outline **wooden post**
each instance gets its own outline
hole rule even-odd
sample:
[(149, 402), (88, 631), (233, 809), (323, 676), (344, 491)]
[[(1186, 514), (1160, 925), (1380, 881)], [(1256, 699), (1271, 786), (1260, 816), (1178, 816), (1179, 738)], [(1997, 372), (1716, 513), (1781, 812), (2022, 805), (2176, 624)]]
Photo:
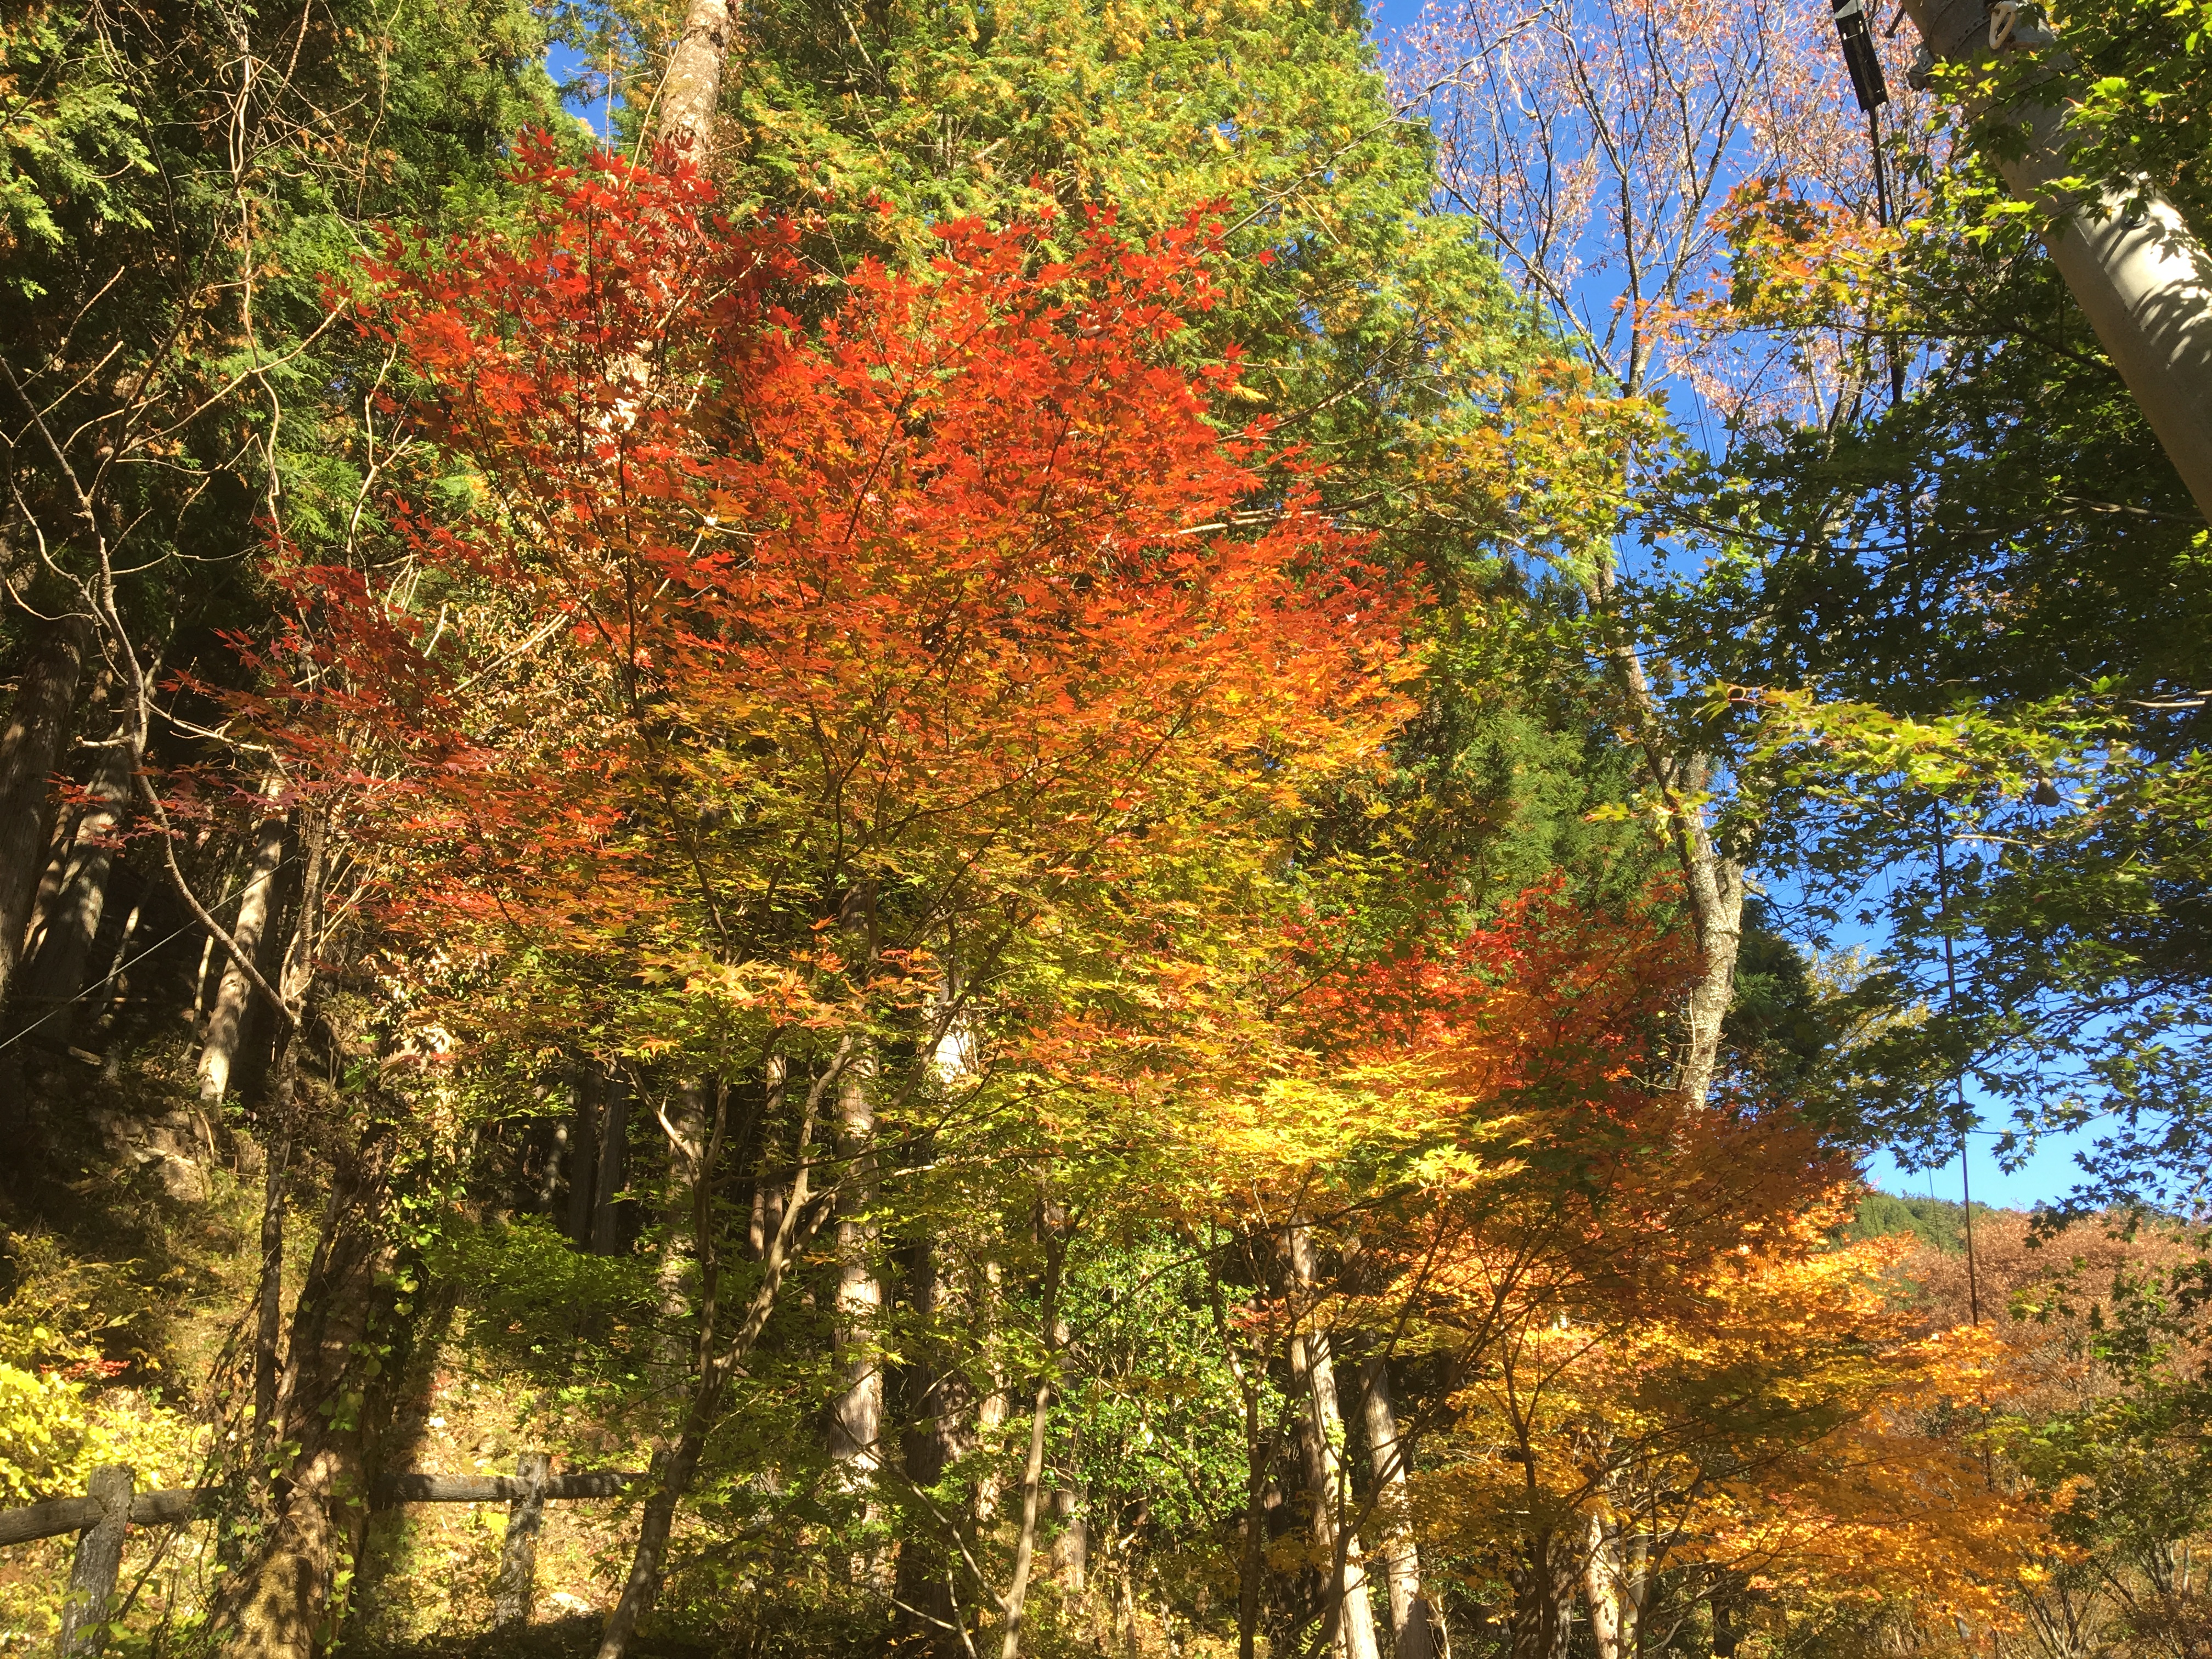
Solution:
[(524, 1452), (518, 1458), (516, 1476), (526, 1485), (525, 1492), (512, 1500), (494, 1601), (494, 1629), (526, 1626), (531, 1614), (537, 1539), (542, 1522), (550, 1458), (544, 1452)]
[(63, 1658), (98, 1653), (106, 1644), (108, 1613), (118, 1581), (133, 1491), (132, 1472), (122, 1466), (106, 1466), (94, 1471), (88, 1483), (88, 1497), (102, 1506), (100, 1519), (80, 1533), (68, 1583), (58, 1650)]

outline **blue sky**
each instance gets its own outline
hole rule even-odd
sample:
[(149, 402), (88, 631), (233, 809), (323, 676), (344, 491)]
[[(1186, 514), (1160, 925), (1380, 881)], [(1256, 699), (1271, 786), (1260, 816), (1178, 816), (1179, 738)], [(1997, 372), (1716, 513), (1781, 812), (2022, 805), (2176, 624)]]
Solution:
[[(549, 49), (546, 62), (547, 70), (557, 82), (567, 81), (577, 76), (584, 65), (583, 55), (573, 46), (556, 45)], [(565, 106), (571, 112), (579, 116), (604, 137), (607, 130), (607, 107), (603, 100), (571, 99)]]

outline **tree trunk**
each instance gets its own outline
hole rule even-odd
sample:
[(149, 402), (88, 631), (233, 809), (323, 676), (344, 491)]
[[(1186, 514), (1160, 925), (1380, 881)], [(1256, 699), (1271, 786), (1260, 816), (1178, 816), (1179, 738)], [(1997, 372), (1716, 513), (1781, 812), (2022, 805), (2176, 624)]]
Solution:
[(1509, 1644), (1510, 1659), (1568, 1659), (1571, 1636), (1571, 1607), (1577, 1578), (1572, 1565), (1562, 1559), (1559, 1541), (1547, 1532), (1539, 1532), (1531, 1541), (1522, 1562), (1510, 1570), (1507, 1575), (1514, 1593)]
[(600, 1077), (596, 1066), (586, 1061), (576, 1065), (572, 1073), (574, 1114), (568, 1141), (567, 1237), (580, 1249), (590, 1249), (592, 1216), (597, 1190), (597, 1145), (599, 1138)]
[(1325, 1334), (1311, 1327), (1309, 1316), (1318, 1272), (1309, 1222), (1297, 1218), (1289, 1228), (1289, 1256), (1298, 1314), (1289, 1352), (1294, 1382), (1307, 1401), (1299, 1441), (1312, 1509), (1311, 1532), (1320, 1557), (1331, 1564), (1325, 1598), (1325, 1637), (1345, 1659), (1379, 1659), (1379, 1646), (1357, 1531), (1342, 1524), (1340, 1511), (1347, 1491), (1341, 1456), (1343, 1427), (1330, 1344)]
[(1238, 1389), (1246, 1466), (1245, 1488), (1238, 1576), (1238, 1659), (1255, 1659), (1265, 1561), (1269, 1470), (1279, 1447), (1279, 1425), (1262, 1426), (1261, 1377), (1257, 1365), (1249, 1366), (1239, 1355), (1227, 1309), (1218, 1249), (1202, 1252), (1207, 1266), (1209, 1310), (1226, 1365)]
[[(1717, 1063), (1723, 1022), (1733, 1000), (1735, 966), (1740, 945), (1745, 876), (1741, 864), (1723, 855), (1713, 838), (1702, 797), (1712, 781), (1711, 757), (1680, 750), (1667, 729), (1665, 713), (1637, 650), (1626, 637), (1617, 636), (1610, 652), (1627, 704), (1648, 777), (1668, 810), (1671, 837), (1680, 868), (1699, 954), (1700, 971), (1688, 997), (1674, 1089), (1685, 1103), (1695, 1109), (1706, 1104)], [(1586, 589), (1589, 605), (1616, 629), (1620, 625), (1612, 609), (1615, 583), (1606, 570)]]
[(91, 626), (85, 618), (70, 615), (43, 625), (29, 655), (4, 727), (0, 729), (0, 1004), (4, 1002), (12, 987), (48, 848), (52, 802), (51, 782), (68, 730), (86, 655), (91, 646)]
[[(943, 1479), (960, 1452), (966, 1391), (959, 1366), (949, 1363), (939, 1327), (950, 1296), (936, 1242), (924, 1238), (907, 1252), (906, 1284), (916, 1328), (913, 1342), (914, 1358), (903, 1371), (902, 1394), (906, 1427), (900, 1441), (904, 1475), (912, 1486), (925, 1495)], [(932, 1499), (930, 1521), (916, 1522), (899, 1545), (894, 1594), (902, 1641), (950, 1658), (964, 1651), (955, 1623), (959, 1615), (948, 1573), (951, 1559), (942, 1531), (957, 1522)]]
[(709, 1091), (720, 1095), (712, 1084), (693, 1080), (678, 1087), (671, 1111), (660, 1118), (669, 1146), (669, 1179), (657, 1281), (661, 1326), (657, 1346), (665, 1387), (676, 1388), (692, 1367), (696, 1346), (685, 1326), (692, 1310), (688, 1284), (707, 1225), (702, 1212), (708, 1195), (703, 1184), (707, 1172)]
[(836, 1290), (835, 1340), (846, 1381), (832, 1408), (830, 1455), (848, 1468), (849, 1483), (857, 1488), (872, 1486), (878, 1462), (883, 1403), (883, 1382), (876, 1344), (884, 1297), (875, 1257), (878, 1233), (868, 1215), (873, 1198), (874, 1121), (870, 1085), (873, 1080), (872, 1057), (865, 1054), (851, 1068), (839, 1091), (837, 1152), (848, 1171), (837, 1202), (838, 1285)]
[(1055, 1579), (1066, 1596), (1080, 1597), (1086, 1590), (1089, 1559), (1089, 1535), (1085, 1507), (1086, 1490), (1085, 1484), (1072, 1480), (1053, 1490), (1053, 1508), (1060, 1529), (1052, 1551)]
[(132, 793), (139, 746), (126, 725), (96, 751), (84, 806), (76, 819), (58, 890), (23, 974), (21, 992), (25, 1026), (37, 1024), (39, 1041), (52, 1047), (66, 1047), (73, 1034), (77, 997), (86, 986), (92, 950), (104, 911), (115, 854), (112, 840), (127, 810)]
[(1041, 1222), (1044, 1234), (1045, 1270), (1041, 1300), (1041, 1323), (1044, 1338), (1044, 1368), (1036, 1382), (1021, 1492), (1022, 1507), (1010, 1585), (1001, 1604), (1004, 1621), (1000, 1659), (1018, 1659), (1027, 1595), (1034, 1563), (1036, 1541), (1042, 1506), (1043, 1465), (1059, 1333), (1058, 1301), (1066, 1242), (1064, 1231), (1048, 1207)]
[[(791, 1194), (780, 1225), (763, 1249), (762, 1276), (738, 1328), (726, 1347), (706, 1358), (694, 1375), (682, 1426), (673, 1441), (657, 1453), (630, 1571), (605, 1628), (595, 1659), (623, 1659), (641, 1620), (658, 1596), (675, 1513), (694, 1476), (708, 1437), (717, 1421), (723, 1393), (756, 1342), (775, 1307), (786, 1270), (794, 1250), (805, 1242), (800, 1236), (801, 1218), (808, 1209), (813, 1122), (824, 1090), (839, 1074), (848, 1055), (843, 1051), (810, 1092), (799, 1127)], [(716, 1338), (718, 1279), (711, 1252), (703, 1255), (699, 1316), (701, 1354), (706, 1357)]]
[(682, 33), (675, 46), (659, 93), (659, 106), (654, 137), (659, 143), (685, 149), (693, 159), (704, 162), (712, 140), (714, 120), (738, 16), (736, 0), (689, 0)]
[[(1707, 1102), (1717, 1066), (1723, 1021), (1733, 1000), (1735, 969), (1741, 943), (1746, 878), (1741, 866), (1718, 853), (1701, 811), (1686, 823), (1685, 837), (1689, 850), (1684, 861), (1703, 967), (1688, 1000), (1685, 1049), (1677, 1086), (1683, 1101), (1694, 1108)], [(1700, 758), (1695, 770), (1701, 793), (1711, 765)]]
[(1406, 1511), (1409, 1487), (1407, 1455), (1400, 1439), (1386, 1359), (1372, 1354), (1362, 1362), (1361, 1375), (1366, 1428), (1378, 1505), (1383, 1511), (1386, 1532), (1382, 1559), (1390, 1601), (1394, 1659), (1433, 1659), (1432, 1611), (1423, 1592), (1418, 1550)]
[(313, 1267), (293, 1319), (293, 1342), (279, 1398), (283, 1442), (299, 1448), (289, 1459), (274, 1523), (256, 1559), (246, 1570), (221, 1650), (224, 1659), (313, 1659), (340, 1615), (367, 1518), (369, 1477), (366, 1423), (360, 1395), (368, 1378), (371, 1313), (378, 1269), (387, 1253), (380, 1236), (385, 1174), (382, 1131), (372, 1128), (336, 1184)]
[[(975, 1407), (975, 1440), (988, 1446), (1008, 1421), (1012, 1404), (998, 1325), (1003, 1309), (1001, 1264), (988, 1259), (980, 1265), (975, 1308), (978, 1342), (985, 1352), (990, 1382)], [(1002, 1489), (995, 1458), (985, 1458), (971, 1498), (971, 1513), (978, 1527), (988, 1526), (996, 1519)]]
[[(244, 1033), (252, 991), (238, 964), (228, 956), (208, 1019), (198, 1071), (200, 1099), (210, 1107), (219, 1105), (224, 1097)], [(232, 932), (240, 949), (252, 957), (258, 951), (266, 929), (288, 830), (287, 817), (272, 810), (260, 824)], [(280, 793), (281, 782), (273, 773), (264, 783), (264, 797), (273, 801)]]
[(1584, 1562), (1584, 1596), (1596, 1659), (1622, 1659), (1624, 1639), (1623, 1599), (1615, 1553), (1618, 1540), (1609, 1531), (1601, 1515), (1595, 1511), (1590, 1515)]
[(610, 1066), (602, 1073), (603, 1085), (594, 1195), (591, 1218), (590, 1249), (592, 1254), (609, 1257), (619, 1254), (620, 1214), (619, 1196), (627, 1183), (627, 1146), (630, 1089), (617, 1068)]
[(315, 985), (316, 949), (322, 932), (324, 849), (328, 842), (329, 818), (320, 811), (306, 812), (301, 829), (300, 908), (275, 988), (285, 1005), (277, 1012), (283, 1023), (276, 1038), (276, 1066), (270, 1084), (262, 1157), (260, 1316), (253, 1343), (253, 1421), (265, 1442), (276, 1425), (277, 1311), (284, 1279), (284, 1179), (295, 1137), (300, 1084), (300, 1027)]
[[(1089, 1534), (1087, 1521), (1087, 1486), (1073, 1469), (1063, 1470), (1050, 1495), (1053, 1515), (1059, 1527), (1051, 1553), (1054, 1578), (1066, 1598), (1081, 1598), (1086, 1588), (1089, 1561)], [(1052, 1351), (1066, 1354), (1073, 1343), (1073, 1329), (1066, 1320), (1055, 1319), (1052, 1334)]]
[(1243, 1388), (1243, 1417), (1248, 1460), (1246, 1498), (1238, 1582), (1238, 1645), (1240, 1659), (1255, 1659), (1263, 1580), (1266, 1568), (1267, 1469), (1274, 1448), (1274, 1437), (1267, 1436), (1264, 1447), (1260, 1423), (1261, 1395), (1255, 1386)]
[[(828, 1454), (842, 1468), (844, 1489), (864, 1497), (862, 1519), (868, 1532), (881, 1517), (873, 1495), (881, 1467), (884, 1383), (879, 1342), (884, 1295), (878, 1258), (878, 1232), (870, 1215), (876, 1194), (875, 1052), (870, 1038), (860, 1036), (839, 1083), (837, 1154), (844, 1168), (837, 1200), (837, 1279), (832, 1335), (845, 1383), (831, 1407)], [(864, 1008), (875, 957), (872, 887), (861, 881), (848, 888), (840, 912), (839, 928), (848, 976)], [(894, 1589), (888, 1552), (871, 1538), (870, 1546), (853, 1558), (854, 1577), (886, 1595)]]

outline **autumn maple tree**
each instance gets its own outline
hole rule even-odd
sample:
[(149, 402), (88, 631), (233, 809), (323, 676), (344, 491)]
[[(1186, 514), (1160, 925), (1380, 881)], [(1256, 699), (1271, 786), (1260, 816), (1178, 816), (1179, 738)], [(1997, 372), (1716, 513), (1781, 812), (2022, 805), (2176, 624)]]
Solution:
[[(1050, 1028), (1056, 999), (1144, 996), (1162, 971), (1140, 945), (1148, 925), (1174, 958), (1176, 848), (1224, 850), (1294, 806), (1305, 783), (1370, 756), (1403, 707), (1393, 687), (1404, 603), (1300, 489), (1261, 490), (1262, 434), (1224, 435), (1207, 418), (1236, 365), (1191, 373), (1167, 361), (1182, 317), (1210, 302), (1200, 227), (1131, 246), (1103, 220), (1053, 252), (1036, 229), (949, 226), (929, 270), (863, 270), (811, 331), (787, 229), (732, 228), (690, 167), (565, 169), (542, 145), (525, 162), (540, 204), (519, 237), (389, 246), (374, 314), (419, 375), (412, 401), (461, 485), (459, 513), (395, 516), (391, 567), (298, 567), (299, 619), (258, 714), (322, 777), (379, 780), (359, 808), (411, 873), (392, 925), (442, 942), (448, 967), (434, 1018), (520, 1051), (646, 1060), (706, 1079), (672, 1115), (662, 1280), (691, 1382), (660, 1451), (637, 1571), (617, 1625), (650, 1602), (669, 1524), (732, 1375), (769, 1314), (793, 1242), (836, 1218), (848, 1479), (865, 1493), (881, 1461), (881, 1376), (868, 1348), (883, 1296), (872, 1255), (874, 1146), (886, 1123), (1020, 1073), (1024, 1030)], [(786, 1185), (782, 1222), (734, 1317), (720, 1310), (716, 1218), (696, 1173), (729, 1134), (727, 1080), (769, 1074), (774, 1103), (749, 1130)], [(1063, 967), (1110, 920), (1125, 958), (1088, 981)]]

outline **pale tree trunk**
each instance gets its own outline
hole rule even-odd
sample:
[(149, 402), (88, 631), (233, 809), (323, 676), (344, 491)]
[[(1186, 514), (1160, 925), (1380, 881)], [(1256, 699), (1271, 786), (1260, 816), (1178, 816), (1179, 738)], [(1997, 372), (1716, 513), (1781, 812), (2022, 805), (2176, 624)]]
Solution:
[[(755, 1184), (746, 1249), (751, 1260), (763, 1260), (769, 1242), (779, 1227), (787, 1200), (786, 1190), (775, 1181), (771, 1165), (772, 1149), (764, 1144), (755, 1175)], [(771, 1052), (763, 1063), (764, 1109), (762, 1122), (772, 1123), (781, 1121), (786, 1100), (789, 1071), (787, 1057)]]
[[(975, 1306), (978, 1340), (986, 1353), (990, 1384), (976, 1404), (975, 1439), (987, 1447), (1009, 1420), (1011, 1401), (998, 1323), (1003, 1311), (1002, 1266), (996, 1260), (986, 1260), (980, 1265)], [(994, 1459), (987, 1459), (975, 1486), (970, 1505), (976, 1525), (986, 1526), (996, 1520), (1002, 1487)]]
[(1383, 1512), (1387, 1529), (1382, 1551), (1382, 1561), (1389, 1596), (1395, 1659), (1435, 1659), (1431, 1609), (1423, 1592), (1418, 1550), (1406, 1512), (1409, 1490), (1407, 1458), (1399, 1434), (1385, 1358), (1372, 1354), (1362, 1362), (1361, 1376), (1365, 1419), (1378, 1509)]
[(1624, 1630), (1621, 1598), (1614, 1560), (1613, 1543), (1601, 1515), (1594, 1511), (1589, 1518), (1589, 1534), (1585, 1547), (1584, 1595), (1591, 1633), (1598, 1659), (1621, 1659)]
[(305, 811), (302, 826), (303, 871), (298, 912), (276, 989), (284, 1006), (278, 1011), (282, 1023), (267, 1109), (264, 1161), (264, 1188), (261, 1236), (262, 1264), (255, 1348), (256, 1437), (268, 1444), (276, 1431), (277, 1354), (285, 1213), (285, 1179), (295, 1133), (301, 1039), (300, 1027), (314, 981), (322, 915), (327, 829), (327, 815), (319, 810)]
[[(197, 1071), (200, 1098), (208, 1107), (219, 1105), (226, 1095), (246, 1023), (252, 988), (237, 963), (227, 957), (210, 1014)], [(272, 808), (260, 823), (232, 933), (240, 951), (251, 957), (257, 952), (266, 931), (288, 830), (286, 816)], [(274, 774), (264, 783), (264, 798), (274, 801), (281, 791), (281, 782)]]
[(76, 819), (58, 890), (22, 975), (23, 1024), (39, 1024), (39, 1040), (51, 1046), (66, 1046), (74, 1030), (75, 999), (85, 987), (92, 950), (104, 912), (115, 853), (113, 839), (130, 805), (140, 744), (126, 725), (96, 750), (84, 806)]
[[(845, 1382), (831, 1408), (828, 1449), (848, 1492), (866, 1495), (862, 1518), (872, 1528), (881, 1509), (873, 1498), (881, 1467), (884, 1382), (878, 1343), (884, 1297), (879, 1263), (878, 1231), (870, 1216), (875, 1198), (876, 1129), (874, 1099), (876, 1062), (872, 1042), (860, 1036), (839, 1083), (837, 1154), (844, 1168), (837, 1200), (837, 1278), (832, 1336)], [(872, 894), (866, 883), (850, 887), (840, 911), (840, 933), (848, 974), (865, 1008), (866, 983), (874, 964)], [(889, 1555), (878, 1546), (853, 1558), (854, 1577), (886, 1595), (893, 1589)]]
[(1086, 1590), (1089, 1555), (1089, 1532), (1085, 1508), (1086, 1486), (1073, 1479), (1055, 1487), (1053, 1495), (1054, 1513), (1060, 1528), (1052, 1551), (1055, 1578), (1066, 1595), (1079, 1598)]
[(655, 136), (657, 142), (686, 150), (694, 159), (704, 161), (713, 137), (714, 124), (738, 15), (738, 0), (689, 0), (682, 33), (676, 42), (659, 91)]
[(299, 1449), (289, 1457), (281, 1499), (258, 1555), (242, 1575), (220, 1651), (225, 1659), (313, 1659), (343, 1610), (344, 1584), (350, 1583), (366, 1522), (370, 1470), (365, 1417), (356, 1397), (367, 1382), (371, 1310), (378, 1268), (387, 1253), (380, 1237), (385, 1152), (381, 1130), (372, 1130), (337, 1184), (316, 1255), (293, 1321), (293, 1340), (280, 1401), (284, 1442)]
[(1590, 1517), (1584, 1571), (1584, 1593), (1598, 1659), (1632, 1659), (1640, 1646), (1640, 1626), (1644, 1598), (1644, 1554), (1640, 1540), (1626, 1539), (1618, 1525), (1608, 1522), (1601, 1513), (1594, 1512)]
[[(884, 1290), (877, 1261), (878, 1232), (872, 1220), (874, 1126), (871, 1085), (873, 1080), (872, 1054), (864, 1049), (851, 1066), (838, 1095), (838, 1153), (846, 1172), (836, 1205), (838, 1275), (832, 1335), (845, 1380), (830, 1411), (829, 1455), (842, 1467), (846, 1490), (866, 1496), (862, 1519), (872, 1526), (881, 1512), (872, 1496), (881, 1471), (884, 1380), (878, 1345)], [(852, 1558), (854, 1579), (888, 1593), (888, 1556), (873, 1544)]]
[(696, 1346), (684, 1328), (692, 1311), (689, 1282), (696, 1264), (699, 1241), (706, 1237), (708, 1192), (705, 1184), (708, 1158), (708, 1095), (715, 1096), (715, 1139), (720, 1139), (721, 1091), (710, 1083), (696, 1080), (681, 1085), (668, 1110), (659, 1115), (669, 1146), (669, 1179), (657, 1281), (661, 1326), (658, 1345), (664, 1387), (679, 1388), (691, 1364)]
[(52, 801), (51, 781), (67, 735), (83, 664), (91, 643), (91, 626), (86, 619), (70, 615), (44, 624), (27, 661), (4, 728), (0, 728), (0, 1004), (11, 990), (48, 848)]
[(641, 1514), (640, 1535), (623, 1589), (604, 1630), (595, 1659), (623, 1659), (641, 1620), (659, 1595), (676, 1510), (688, 1491), (719, 1415), (722, 1395), (769, 1320), (793, 1253), (805, 1243), (800, 1223), (809, 1208), (813, 1127), (823, 1094), (838, 1079), (849, 1057), (849, 1043), (811, 1090), (800, 1120), (792, 1185), (781, 1222), (763, 1250), (761, 1278), (734, 1334), (716, 1352), (718, 1307), (714, 1252), (702, 1249), (697, 1345), (702, 1361), (694, 1374), (684, 1414), (677, 1435), (657, 1451)]
[[(1066, 1470), (1052, 1491), (1052, 1510), (1060, 1528), (1051, 1553), (1055, 1581), (1067, 1597), (1080, 1597), (1085, 1590), (1089, 1558), (1089, 1534), (1085, 1502), (1088, 1489), (1074, 1470)], [(1053, 1328), (1053, 1348), (1056, 1352), (1067, 1353), (1072, 1343), (1072, 1328), (1065, 1319), (1057, 1319)]]
[[(1709, 1098), (1723, 1035), (1723, 1024), (1733, 1001), (1735, 969), (1741, 945), (1746, 878), (1741, 866), (1718, 854), (1701, 810), (1686, 823), (1684, 839), (1688, 849), (1684, 862), (1703, 969), (1691, 990), (1686, 1018), (1686, 1048), (1676, 1086), (1683, 1101), (1701, 1108)], [(1711, 769), (1701, 761), (1692, 773), (1701, 791)]]
[(1327, 1335), (1312, 1325), (1310, 1316), (1318, 1275), (1310, 1222), (1299, 1218), (1290, 1224), (1288, 1243), (1297, 1316), (1289, 1352), (1293, 1381), (1307, 1402), (1299, 1438), (1312, 1510), (1312, 1531), (1318, 1555), (1330, 1563), (1325, 1633), (1343, 1659), (1379, 1659), (1379, 1644), (1357, 1532), (1343, 1525), (1340, 1511), (1346, 1494), (1343, 1426), (1331, 1346)]
[(836, 1298), (836, 1340), (846, 1381), (831, 1412), (830, 1456), (848, 1467), (849, 1483), (856, 1488), (872, 1486), (880, 1458), (879, 1441), (883, 1408), (883, 1379), (876, 1344), (884, 1295), (876, 1259), (877, 1231), (867, 1215), (873, 1199), (872, 1180), (874, 1119), (869, 1085), (873, 1080), (871, 1060), (865, 1056), (854, 1066), (839, 1093), (838, 1155), (847, 1166), (847, 1185), (839, 1192), (837, 1228), (838, 1283)]
[[(1701, 966), (1685, 1009), (1683, 1039), (1675, 1069), (1674, 1091), (1686, 1105), (1701, 1109), (1708, 1100), (1717, 1066), (1723, 1019), (1733, 1000), (1746, 875), (1740, 863), (1724, 855), (1712, 837), (1706, 806), (1698, 799), (1712, 781), (1711, 757), (1680, 751), (1666, 729), (1665, 713), (1632, 641), (1618, 637), (1609, 651), (1630, 710), (1648, 777), (1668, 812), (1671, 838), (1682, 873)], [(1613, 609), (1614, 582), (1606, 569), (1588, 589), (1589, 602), (1616, 628), (1621, 625)]]
[(1045, 1267), (1041, 1298), (1041, 1320), (1044, 1342), (1043, 1367), (1036, 1386), (1021, 1490), (1021, 1512), (1009, 1589), (1000, 1601), (1003, 1625), (1000, 1659), (1018, 1659), (1042, 1501), (1045, 1450), (1060, 1326), (1058, 1306), (1066, 1244), (1065, 1220), (1054, 1206), (1042, 1206), (1039, 1224), (1043, 1236)]

